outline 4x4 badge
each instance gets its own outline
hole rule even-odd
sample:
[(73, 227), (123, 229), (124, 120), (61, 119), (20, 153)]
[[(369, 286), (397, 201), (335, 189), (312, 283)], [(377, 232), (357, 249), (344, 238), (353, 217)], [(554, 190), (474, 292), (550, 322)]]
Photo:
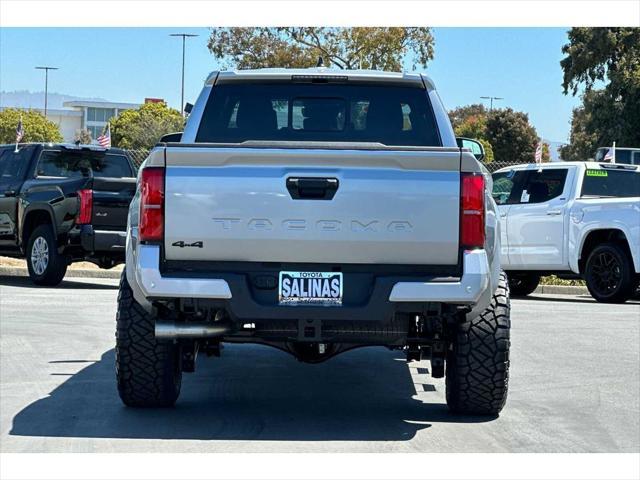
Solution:
[(203, 241), (199, 241), (192, 243), (187, 243), (183, 241), (177, 241), (173, 243), (172, 242), (172, 246), (180, 247), (181, 248), (190, 247), (203, 248)]

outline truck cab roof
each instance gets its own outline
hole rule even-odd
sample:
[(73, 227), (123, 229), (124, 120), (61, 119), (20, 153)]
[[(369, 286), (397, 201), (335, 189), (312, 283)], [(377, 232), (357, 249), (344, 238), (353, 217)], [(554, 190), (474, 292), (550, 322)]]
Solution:
[(583, 167), (587, 169), (600, 169), (604, 168), (609, 169), (622, 169), (637, 170), (638, 166), (623, 164), (617, 164), (588, 161), (571, 161), (569, 162), (552, 162), (541, 164), (534, 163), (513, 165), (496, 170), (494, 173), (502, 172), (513, 169), (517, 169), (521, 170), (526, 169), (532, 170), (552, 168), (561, 168), (571, 166)]
[[(110, 148), (108, 149), (95, 144), (80, 144), (61, 142), (57, 143), (47, 142), (28, 142), (24, 143), (19, 143), (17, 148), (21, 148), (39, 146), (49, 149), (61, 149), (78, 151), (83, 150), (87, 150), (96, 152), (115, 153), (124, 153), (125, 151), (119, 148)], [(15, 148), (15, 143), (10, 144), (4, 144), (0, 145), (0, 148), (10, 147), (11, 148)]]
[(299, 81), (336, 81), (359, 82), (402, 83), (419, 86), (429, 90), (436, 89), (433, 81), (425, 75), (420, 73), (395, 72), (360, 69), (356, 70), (332, 69), (324, 67), (317, 67), (313, 68), (299, 68), (295, 69), (277, 68), (218, 71), (211, 72), (205, 83), (209, 85), (245, 81), (284, 81), (288, 80)]

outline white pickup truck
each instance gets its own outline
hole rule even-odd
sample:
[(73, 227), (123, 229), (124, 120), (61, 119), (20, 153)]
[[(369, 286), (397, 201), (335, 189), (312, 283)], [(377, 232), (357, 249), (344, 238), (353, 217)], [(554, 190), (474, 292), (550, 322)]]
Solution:
[(140, 168), (136, 195), (130, 207), (125, 272), (121, 282), (117, 314), (116, 367), (119, 393), (125, 405), (137, 407), (172, 406), (178, 398), (182, 371), (194, 371), (198, 352), (219, 356), (222, 343), (261, 344), (278, 348), (305, 362), (318, 363), (357, 347), (382, 346), (406, 352), (407, 360), (430, 359), (432, 377), (446, 377), (446, 401), (453, 413), (497, 415), (505, 404), (508, 390), (510, 311), (506, 276), (500, 271), (498, 222), (489, 173), (479, 162), (483, 152), (480, 143), (456, 137), (432, 81), (422, 74), (319, 69), (272, 69), (217, 72), (210, 75), (179, 139), (159, 143)]
[(539, 165), (533, 164), (513, 166), (496, 171), (493, 175), (493, 196), (498, 206), (501, 226), (501, 263), (509, 277), (511, 292), (515, 295), (527, 295), (535, 290), (542, 275), (556, 274), (578, 276), (585, 279), (590, 293), (599, 302), (615, 303), (627, 301), (634, 293), (640, 278), (640, 177), (640, 166), (589, 162), (564, 162)]

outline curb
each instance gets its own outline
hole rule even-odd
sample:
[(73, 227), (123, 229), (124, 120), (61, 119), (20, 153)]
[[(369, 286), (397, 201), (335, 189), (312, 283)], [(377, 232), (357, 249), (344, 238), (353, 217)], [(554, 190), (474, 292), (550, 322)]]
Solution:
[[(75, 270), (71, 269), (66, 272), (65, 278), (96, 278), (119, 279), (121, 275), (121, 270)], [(0, 276), (28, 276), (28, 271), (26, 268), (14, 267), (0, 267)]]
[(590, 295), (586, 286), (578, 286), (556, 285), (542, 285), (537, 287), (534, 293), (539, 294), (550, 294), (573, 295)]

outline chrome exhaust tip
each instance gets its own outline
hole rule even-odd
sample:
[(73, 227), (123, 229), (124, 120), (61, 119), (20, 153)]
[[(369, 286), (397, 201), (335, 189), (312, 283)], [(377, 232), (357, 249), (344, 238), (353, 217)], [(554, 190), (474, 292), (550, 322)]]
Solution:
[(221, 325), (217, 325), (206, 323), (178, 323), (171, 321), (157, 320), (155, 326), (155, 338), (165, 340), (191, 338), (202, 338), (222, 336), (230, 330), (230, 326)]

